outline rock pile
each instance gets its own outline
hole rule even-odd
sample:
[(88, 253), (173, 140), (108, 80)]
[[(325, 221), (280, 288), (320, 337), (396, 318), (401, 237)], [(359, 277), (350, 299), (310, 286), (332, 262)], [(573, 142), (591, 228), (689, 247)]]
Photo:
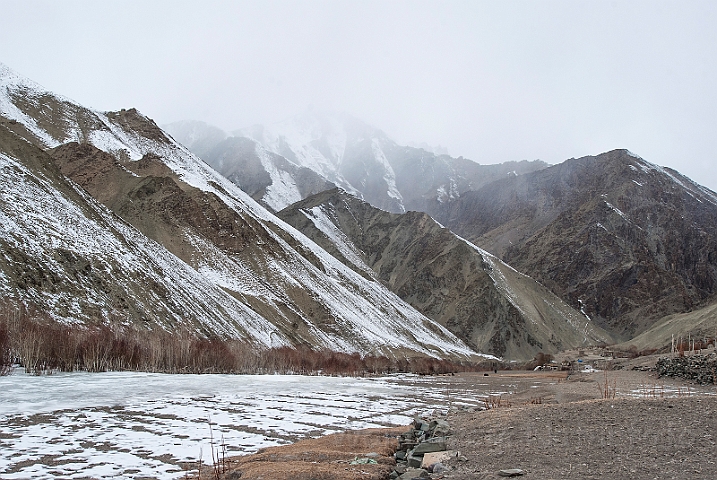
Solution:
[(432, 478), (432, 474), (440, 474), (450, 469), (442, 463), (453, 457), (457, 456), (457, 452), (447, 451), (447, 437), (450, 432), (450, 426), (445, 420), (435, 419), (430, 422), (422, 419), (415, 419), (412, 428), (399, 436), (399, 447), (395, 454), (396, 466), (389, 478), (393, 480), (406, 480)]
[(656, 366), (656, 370), (659, 376), (678, 377), (687, 379), (703, 385), (717, 383), (717, 353), (711, 353), (707, 355), (692, 355), (672, 358), (666, 357), (658, 359)]

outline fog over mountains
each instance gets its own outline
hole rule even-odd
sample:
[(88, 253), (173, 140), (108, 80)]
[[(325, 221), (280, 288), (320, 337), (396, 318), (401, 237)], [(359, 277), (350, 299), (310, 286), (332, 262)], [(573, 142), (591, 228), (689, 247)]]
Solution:
[(418, 148), (398, 145), (380, 130), (344, 113), (329, 113), (310, 110), (274, 125), (249, 127), (228, 134), (203, 122), (186, 121), (165, 125), (165, 129), (177, 140), (270, 209), (277, 211), (312, 194), (337, 186), (383, 210), (400, 214), (408, 210), (431, 211), (441, 204), (463, 193), (509, 175), (516, 175), (545, 168), (548, 164), (538, 161), (508, 162), (496, 165), (480, 165), (467, 159), (440, 155)]
[(202, 122), (178, 122), (162, 129), (139, 111), (97, 112), (49, 91), (0, 64), (0, 291), (3, 297), (46, 313), (54, 322), (118, 325), (241, 339), (258, 349), (284, 345), (392, 356), (425, 356), (466, 360), (488, 354), (519, 360), (572, 347), (627, 340), (658, 325), (669, 315), (697, 312), (714, 304), (717, 284), (717, 195), (678, 173), (654, 165), (623, 149), (550, 166), (537, 160), (487, 165), (398, 144), (378, 129), (347, 115), (310, 111), (275, 125), (250, 127), (229, 134)]

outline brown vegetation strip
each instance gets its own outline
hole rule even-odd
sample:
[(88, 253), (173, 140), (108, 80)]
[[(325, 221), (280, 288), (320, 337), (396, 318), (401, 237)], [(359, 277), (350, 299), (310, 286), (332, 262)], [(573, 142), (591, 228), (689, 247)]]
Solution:
[(286, 347), (266, 348), (240, 340), (214, 337), (205, 338), (187, 330), (171, 332), (116, 325), (67, 325), (56, 322), (43, 312), (5, 300), (0, 300), (0, 374), (7, 372), (10, 365), (18, 360), (28, 373), (38, 374), (54, 370), (65, 371), (85, 370), (90, 372), (127, 370), (172, 373), (237, 373), (241, 374), (274, 373), (345, 375), (383, 374), (397, 372), (407, 372), (425, 374), (445, 373), (468, 369), (472, 366), (429, 357), (399, 358), (354, 354), (301, 347)]
[[(252, 455), (230, 458), (219, 462), (219, 474), (208, 466), (202, 470), (201, 478), (211, 478), (253, 480), (322, 480), (326, 479), (359, 480), (384, 480), (392, 470), (395, 463), (393, 455), (398, 445), (397, 436), (409, 427), (382, 429), (371, 429), (334, 434), (314, 439), (306, 439), (290, 445), (265, 448)], [(354, 460), (368, 458), (377, 462), (374, 464), (350, 464)]]

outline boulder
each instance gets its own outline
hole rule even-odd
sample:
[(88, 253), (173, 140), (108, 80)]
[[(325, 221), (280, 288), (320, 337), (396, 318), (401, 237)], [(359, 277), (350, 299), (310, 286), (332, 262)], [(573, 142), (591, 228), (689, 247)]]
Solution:
[(415, 455), (423, 455), (427, 453), (434, 452), (438, 452), (447, 450), (446, 437), (435, 437), (426, 440), (421, 443), (414, 448), (413, 453)]
[(440, 419), (435, 419), (437, 420), (432, 421), (430, 425), (430, 431), (432, 432), (432, 436), (438, 437), (441, 436), (447, 436), (450, 432), (450, 427), (449, 423), (444, 420)]
[(431, 452), (424, 454), (422, 463), (420, 468), (429, 469), (429, 471), (431, 467), (438, 463), (444, 462), (448, 460), (457, 456), (457, 451), (442, 451), (440, 452)]
[(429, 472), (423, 469), (417, 469), (408, 469), (405, 473), (398, 477), (398, 480), (412, 480), (417, 478), (421, 479), (426, 478), (430, 478)]
[(512, 477), (521, 476), (525, 475), (525, 471), (520, 469), (514, 469), (508, 469), (500, 470), (498, 473), (499, 476), (506, 477)]

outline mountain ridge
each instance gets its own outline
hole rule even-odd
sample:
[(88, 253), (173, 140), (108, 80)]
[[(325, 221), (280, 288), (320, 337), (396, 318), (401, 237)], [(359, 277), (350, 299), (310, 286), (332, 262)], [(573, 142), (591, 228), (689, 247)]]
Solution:
[[(182, 143), (186, 142), (190, 149), (238, 185), (255, 184), (258, 174), (263, 178), (259, 183), (265, 190), (252, 188), (252, 197), (275, 212), (318, 191), (305, 186), (306, 179), (296, 178), (297, 169), (313, 172), (310, 180), (315, 184), (319, 179), (341, 188), (381, 209), (395, 213), (402, 213), (408, 210), (421, 210), (431, 214), (435, 204), (506, 175), (517, 174), (544, 168), (548, 165), (539, 161), (508, 162), (495, 165), (481, 165), (462, 157), (454, 158), (444, 154), (438, 155), (424, 149), (399, 145), (381, 130), (344, 113), (321, 112), (311, 110), (269, 126), (257, 125), (234, 131), (221, 141), (216, 141), (215, 128), (200, 122), (187, 121), (164, 125)], [(232, 151), (230, 139), (250, 141), (252, 146), (242, 151)], [(249, 164), (253, 165), (247, 172), (237, 171), (237, 166)], [(283, 195), (268, 195), (266, 190), (289, 192)], [(254, 157), (261, 158), (261, 162), (250, 160)]]
[(611, 336), (592, 324), (590, 319), (567, 305), (541, 285), (507, 265), (494, 256), (459, 237), (437, 223), (427, 213), (411, 212), (396, 214), (383, 211), (337, 188), (307, 198), (277, 213), (279, 217), (293, 225), (359, 273), (379, 279), (398, 295), (424, 314), (442, 324), (475, 349), (500, 356), (524, 360), (532, 359), (538, 352), (555, 353), (562, 349), (609, 342)]
[(615, 150), (600, 155), (568, 160), (564, 163), (519, 177), (507, 178), (466, 194), (447, 205), (436, 217), (439, 221), (547, 286), (573, 306), (581, 304), (604, 326), (625, 337), (630, 337), (665, 315), (689, 311), (714, 295), (717, 282), (717, 194), (672, 170), (656, 166), (625, 150)]
[[(11, 138), (21, 138), (44, 149), (57, 148), (55, 158), (77, 182), (83, 183), (100, 198), (117, 208), (113, 213), (126, 219), (163, 246), (160, 250), (171, 257), (189, 259), (183, 247), (197, 255), (192, 268), (182, 261), (183, 268), (191, 268), (204, 282), (212, 285), (267, 325), (263, 340), (266, 346), (307, 344), (316, 348), (350, 352), (396, 355), (427, 355), (442, 358), (472, 358), (477, 355), (446, 330), (420, 314), (378, 283), (365, 279), (337, 261), (300, 233), (271, 214), (238, 188), (165, 134), (154, 122), (134, 109), (103, 113), (87, 109), (69, 100), (46, 91), (33, 82), (24, 80), (5, 67), (0, 72), (0, 114)], [(143, 222), (153, 207), (169, 208), (171, 203), (199, 205), (163, 216), (161, 211), (155, 211), (158, 222)], [(219, 224), (219, 231), (201, 231), (206, 222)], [(151, 199), (140, 208), (131, 209), (131, 202)], [(85, 168), (71, 169), (72, 162), (84, 162)], [(162, 229), (177, 232), (177, 237), (160, 234)], [(52, 134), (42, 128), (51, 124)]]

